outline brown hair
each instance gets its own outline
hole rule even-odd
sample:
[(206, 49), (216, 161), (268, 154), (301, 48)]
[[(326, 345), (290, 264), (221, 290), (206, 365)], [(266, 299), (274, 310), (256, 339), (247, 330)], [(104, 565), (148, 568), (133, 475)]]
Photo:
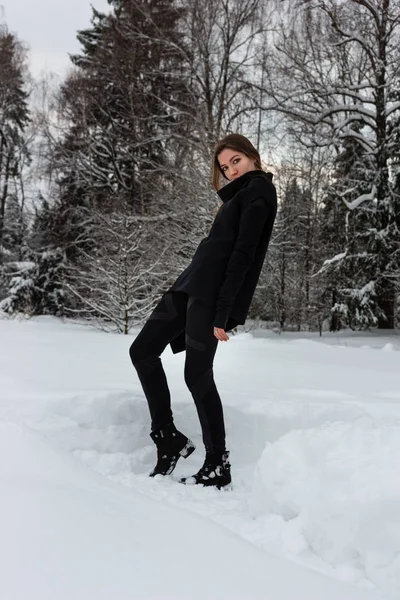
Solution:
[(226, 180), (227, 178), (220, 167), (218, 159), (219, 154), (226, 148), (240, 152), (244, 154), (249, 158), (255, 160), (255, 168), (261, 170), (261, 159), (259, 153), (250, 141), (249, 139), (242, 135), (238, 134), (229, 134), (218, 142), (215, 148), (213, 158), (213, 170), (212, 181), (214, 189), (218, 191), (221, 187), (221, 174)]

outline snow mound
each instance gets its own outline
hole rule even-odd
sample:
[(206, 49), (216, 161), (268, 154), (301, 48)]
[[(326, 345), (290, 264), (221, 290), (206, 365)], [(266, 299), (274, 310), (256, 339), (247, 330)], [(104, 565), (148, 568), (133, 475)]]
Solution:
[(70, 456), (54, 449), (37, 434), (25, 427), (3, 422), (0, 426), (0, 525), (2, 534), (0, 540), (0, 558), (2, 570), (0, 597), (21, 600), (32, 598), (66, 600), (108, 599), (131, 600), (161, 599), (210, 600), (260, 599), (269, 597), (279, 600), (375, 600), (378, 596), (328, 579), (304, 568), (270, 556), (207, 520), (161, 503), (122, 487), (85, 468)]
[(347, 570), (348, 579), (357, 578), (355, 574), (362, 572), (383, 591), (400, 594), (400, 424), (382, 425), (378, 427), (372, 419), (364, 418), (352, 423), (329, 423), (313, 429), (292, 431), (266, 447), (256, 467), (251, 502), (251, 511), (254, 518), (279, 516), (285, 523), (291, 523), (291, 528), (303, 542), (304, 546), (339, 571)]
[(384, 351), (396, 351), (396, 348), (394, 344), (389, 342), (382, 347), (383, 352)]

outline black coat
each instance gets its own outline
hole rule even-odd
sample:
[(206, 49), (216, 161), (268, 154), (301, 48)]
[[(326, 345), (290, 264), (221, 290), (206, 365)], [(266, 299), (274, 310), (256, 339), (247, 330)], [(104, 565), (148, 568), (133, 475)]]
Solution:
[[(193, 257), (192, 261), (168, 290), (183, 291), (200, 299), (215, 310), (213, 326), (229, 331), (239, 324), (244, 324), (260, 274), (265, 257), (277, 211), (277, 200), (275, 187), (271, 180), (272, 176), (260, 170), (254, 170), (246, 173), (221, 188), (217, 193), (224, 204), (214, 221), (208, 236), (201, 241)], [(174, 354), (185, 350), (185, 331), (169, 343)]]

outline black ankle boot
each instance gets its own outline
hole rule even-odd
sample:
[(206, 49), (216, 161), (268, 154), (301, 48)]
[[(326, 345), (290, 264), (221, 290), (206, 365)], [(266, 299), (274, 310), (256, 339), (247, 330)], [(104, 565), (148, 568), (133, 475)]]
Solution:
[(163, 428), (156, 431), (151, 432), (150, 435), (157, 447), (157, 463), (154, 469), (151, 471), (150, 476), (153, 477), (158, 474), (165, 475), (169, 475), (174, 469), (178, 460), (181, 456), (185, 458), (191, 455), (195, 448), (193, 442), (175, 428), (175, 424), (171, 423)]
[(229, 459), (229, 454), (228, 450), (223, 452), (206, 452), (204, 464), (196, 474), (185, 478), (181, 478), (179, 482), (189, 485), (200, 484), (204, 486), (214, 486), (219, 489), (220, 489), (231, 484), (231, 475)]

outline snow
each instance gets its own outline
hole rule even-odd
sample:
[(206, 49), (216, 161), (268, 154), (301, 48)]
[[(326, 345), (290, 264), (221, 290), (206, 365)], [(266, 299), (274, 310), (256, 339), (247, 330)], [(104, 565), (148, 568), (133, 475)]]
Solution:
[[(333, 258), (324, 260), (323, 266), (325, 267), (326, 266), (331, 264), (335, 262), (341, 261), (346, 256), (346, 252), (342, 252), (334, 256)], [(321, 271), (322, 273), (322, 270)]]
[(392, 457), (400, 458), (400, 423), (377, 426), (373, 418), (365, 417), (350, 423), (326, 423), (319, 428), (293, 431), (284, 435), (275, 443), (266, 448), (256, 468), (252, 500), (252, 514), (257, 517), (262, 516), (267, 519), (272, 515), (277, 515), (285, 522), (293, 520), (293, 529), (303, 548), (310, 548), (315, 555), (342, 572), (342, 576), (352, 581), (359, 569), (363, 568), (367, 577), (381, 588), (389, 588), (388, 582), (397, 578), (400, 570), (400, 479), (398, 475), (398, 464)]
[(148, 478), (156, 454), (149, 436), (148, 408), (127, 351), (135, 335), (106, 334), (76, 323), (64, 322), (48, 316), (27, 320), (0, 318), (0, 556), (1, 564), (0, 597), (15, 600), (135, 598), (235, 599), (270, 598), (277, 600), (348, 600), (400, 597), (400, 482), (397, 471), (400, 460), (400, 337), (394, 331), (387, 335), (346, 333), (317, 335), (303, 333), (276, 335), (261, 329), (230, 336), (229, 343), (220, 344), (214, 362), (214, 377), (223, 400), (232, 466), (233, 490), (226, 492), (178, 484), (177, 478), (193, 473), (204, 460), (196, 410), (183, 380), (184, 353), (173, 355), (168, 346), (162, 357), (170, 387), (177, 425), (195, 441), (198, 450), (186, 461), (181, 460), (171, 477)]
[(371, 201), (375, 199), (377, 191), (377, 189), (375, 185), (373, 185), (370, 193), (359, 195), (356, 199), (351, 202), (349, 202), (342, 197), (342, 199), (345, 203), (347, 207), (349, 210), (353, 210), (359, 206), (364, 202), (367, 201)]

